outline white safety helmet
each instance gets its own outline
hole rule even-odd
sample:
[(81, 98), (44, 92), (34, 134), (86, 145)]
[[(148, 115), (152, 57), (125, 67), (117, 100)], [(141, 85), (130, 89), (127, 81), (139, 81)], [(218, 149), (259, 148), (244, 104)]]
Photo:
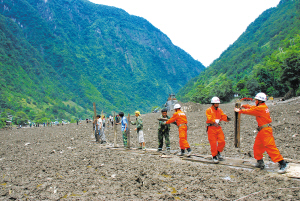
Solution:
[(174, 109), (180, 109), (181, 107), (181, 105), (179, 104), (175, 104), (174, 107)]
[(259, 92), (261, 93), (258, 93), (255, 97), (255, 99), (263, 101), (267, 101), (267, 97), (265, 93)]
[(217, 97), (213, 97), (211, 100), (212, 105), (213, 104), (216, 103), (220, 103), (220, 99)]

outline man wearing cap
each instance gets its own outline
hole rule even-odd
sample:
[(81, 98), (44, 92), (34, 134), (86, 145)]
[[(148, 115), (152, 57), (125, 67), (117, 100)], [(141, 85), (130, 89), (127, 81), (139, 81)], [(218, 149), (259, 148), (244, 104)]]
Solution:
[(264, 169), (263, 153), (266, 151), (274, 163), (279, 162), (279, 169), (278, 173), (282, 174), (286, 172), (288, 168), (288, 164), (284, 160), (277, 147), (276, 146), (275, 141), (273, 135), (272, 127), (269, 125), (272, 121), (270, 115), (269, 110), (265, 102), (267, 99), (266, 94), (259, 92), (255, 97), (255, 106), (248, 105), (242, 105), (243, 109), (235, 108), (234, 111), (239, 113), (244, 114), (255, 116), (258, 124), (258, 129), (257, 127), (258, 132), (255, 141), (253, 149), (254, 157), (258, 162), (254, 165), (260, 169)]
[[(159, 121), (158, 136), (158, 148), (157, 152), (162, 151), (163, 143), (163, 138), (165, 138), (166, 148), (167, 152), (170, 152), (170, 140), (169, 138), (170, 124), (165, 124), (165, 122), (163, 121)], [(170, 119), (170, 118), (167, 114), (167, 109), (165, 108), (161, 110), (161, 118)]]
[(207, 130), (208, 138), (211, 148), (211, 152), (213, 159), (214, 163), (218, 163), (220, 161), (218, 160), (223, 160), (221, 153), (223, 150), (225, 146), (225, 139), (224, 134), (220, 125), (221, 120), (222, 121), (226, 121), (227, 123), (231, 119), (227, 117), (219, 107), (220, 101), (221, 100), (217, 97), (212, 97), (211, 102), (212, 106), (207, 109), (206, 112), (207, 122), (206, 120), (207, 126)]
[(174, 106), (175, 112), (173, 115), (165, 124), (169, 124), (175, 122), (177, 123), (179, 134), (179, 143), (181, 151), (180, 156), (183, 156), (185, 152), (185, 148), (188, 151), (187, 156), (190, 157), (192, 152), (188, 142), (187, 141), (187, 118), (185, 113), (181, 111), (181, 107), (180, 104), (175, 104)]
[(135, 112), (136, 120), (137, 121), (131, 121), (132, 126), (133, 125), (137, 125), (136, 126), (135, 130), (137, 131), (138, 140), (140, 147), (139, 145), (138, 149), (142, 149), (142, 147), (144, 151), (146, 150), (144, 137), (143, 130), (143, 124), (142, 119), (140, 115), (140, 112), (138, 111)]

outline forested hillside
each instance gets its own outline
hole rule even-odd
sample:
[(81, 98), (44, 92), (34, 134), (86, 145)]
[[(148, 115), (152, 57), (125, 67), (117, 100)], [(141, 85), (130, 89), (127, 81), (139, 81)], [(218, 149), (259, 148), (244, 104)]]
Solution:
[(282, 0), (276, 8), (268, 9), (257, 18), (238, 39), (235, 43), (228, 47), (228, 49), (222, 53), (220, 57), (213, 62), (207, 69), (198, 76), (189, 81), (179, 92), (177, 97), (183, 101), (191, 101), (203, 103), (209, 103), (211, 96), (219, 96), (222, 101), (230, 101), (233, 97), (234, 93), (238, 93), (243, 97), (252, 96), (261, 91), (266, 93), (270, 96), (284, 96), (289, 90), (296, 95), (300, 95), (299, 82), (300, 84), (300, 17), (300, 0)]
[(13, 113), (19, 112), (23, 119), (40, 120), (59, 118), (84, 118), (92, 113), (92, 103), (96, 102), (98, 111), (103, 110), (107, 113), (120, 110), (127, 112), (132, 112), (137, 109), (148, 113), (152, 107), (163, 103), (171, 92), (175, 93), (191, 79), (200, 73), (205, 67), (181, 49), (173, 45), (169, 38), (143, 18), (132, 16), (120, 9), (96, 4), (83, 0), (0, 0), (0, 77), (1, 81), (0, 98), (0, 112)]

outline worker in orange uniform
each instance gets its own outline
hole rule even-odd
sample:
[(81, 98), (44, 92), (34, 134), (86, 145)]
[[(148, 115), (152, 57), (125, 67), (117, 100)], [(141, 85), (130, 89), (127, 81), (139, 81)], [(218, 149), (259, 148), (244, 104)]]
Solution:
[(174, 106), (175, 112), (173, 115), (165, 124), (169, 124), (175, 122), (176, 122), (179, 132), (179, 143), (181, 151), (182, 152), (178, 155), (183, 156), (185, 153), (185, 148), (188, 151), (187, 156), (190, 157), (192, 152), (190, 147), (187, 141), (187, 118), (185, 113), (181, 111), (181, 107), (180, 104), (175, 104)]
[(284, 160), (277, 147), (276, 147), (272, 129), (269, 124), (272, 122), (270, 115), (269, 110), (265, 102), (267, 99), (266, 94), (262, 93), (258, 93), (255, 97), (255, 102), (256, 106), (246, 105), (242, 105), (243, 109), (235, 108), (234, 111), (239, 113), (244, 114), (255, 116), (258, 124), (257, 130), (259, 131), (256, 137), (253, 149), (254, 149), (254, 157), (257, 161), (255, 166), (259, 168), (264, 169), (263, 153), (266, 151), (270, 157), (273, 162), (279, 162), (279, 169), (278, 173), (282, 174), (286, 172), (288, 168), (288, 164)]
[(225, 139), (224, 134), (220, 125), (221, 120), (222, 121), (226, 121), (227, 122), (231, 120), (231, 119), (227, 117), (219, 107), (220, 101), (221, 100), (217, 97), (212, 97), (211, 102), (212, 106), (207, 109), (206, 112), (207, 122), (206, 120), (207, 126), (208, 140), (209, 140), (211, 148), (211, 152), (213, 159), (214, 163), (218, 163), (219, 161), (223, 160), (221, 153), (223, 150), (225, 146)]

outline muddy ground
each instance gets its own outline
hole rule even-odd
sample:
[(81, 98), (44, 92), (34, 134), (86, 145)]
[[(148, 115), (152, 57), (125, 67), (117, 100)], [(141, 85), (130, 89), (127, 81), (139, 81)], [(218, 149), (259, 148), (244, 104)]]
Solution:
[[(129, 151), (106, 149), (103, 145), (96, 144), (92, 132), (92, 125), (83, 122), (79, 125), (73, 124), (61, 126), (17, 129), (6, 131), (0, 131), (1, 140), (0, 151), (0, 200), (57, 200), (61, 199), (68, 200), (235, 200), (242, 198), (241, 200), (300, 200), (300, 180), (292, 179), (264, 170), (235, 168), (219, 165), (198, 163), (185, 161), (175, 156), (171, 158), (161, 158), (149, 151), (141, 151), (133, 153)], [(276, 143), (282, 155), (287, 159), (300, 160), (299, 128), (300, 110), (300, 97), (291, 101), (268, 103), (273, 121), (274, 135)], [(254, 117), (243, 115), (241, 123), (241, 149), (234, 148), (233, 122), (221, 124), (227, 140), (223, 156), (234, 158), (251, 158), (253, 154), (252, 148), (256, 134), (255, 130), (256, 122)], [(211, 105), (184, 104), (189, 123), (188, 139), (194, 154), (210, 155), (210, 148), (205, 129), (205, 110)], [(143, 114), (144, 130), (147, 148), (157, 148), (157, 118), (160, 114)], [(171, 150), (179, 150), (178, 135), (177, 128), (172, 125), (171, 134)], [(234, 117), (233, 109), (234, 103), (219, 105), (228, 116)], [(113, 142), (113, 133), (111, 127), (106, 130), (109, 145)], [(136, 147), (136, 134), (131, 125), (131, 135), (132, 145)], [(118, 125), (118, 144), (122, 146), (120, 127)], [(269, 160), (267, 154), (264, 160)]]

